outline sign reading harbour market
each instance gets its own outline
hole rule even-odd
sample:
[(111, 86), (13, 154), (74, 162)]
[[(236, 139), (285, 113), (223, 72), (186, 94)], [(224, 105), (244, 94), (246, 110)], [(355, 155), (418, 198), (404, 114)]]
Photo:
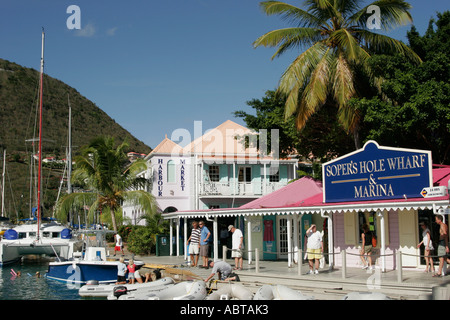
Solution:
[(323, 180), (324, 202), (341, 202), (394, 199), (405, 198), (422, 198), (421, 192), (423, 188), (432, 187), (432, 166), (431, 151), (385, 147), (380, 146), (374, 141), (368, 141), (363, 148), (323, 164)]

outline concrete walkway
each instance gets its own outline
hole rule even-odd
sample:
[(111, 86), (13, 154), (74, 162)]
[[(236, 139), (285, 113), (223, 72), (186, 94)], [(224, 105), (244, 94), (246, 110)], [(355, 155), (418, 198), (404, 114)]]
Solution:
[[(259, 261), (259, 273), (257, 273), (254, 262), (250, 265), (244, 259), (244, 269), (237, 272), (242, 283), (250, 288), (255, 292), (259, 287), (265, 284), (281, 284), (300, 291), (305, 294), (311, 295), (320, 300), (327, 299), (340, 299), (350, 292), (381, 292), (394, 299), (416, 300), (421, 299), (431, 299), (434, 286), (450, 287), (450, 275), (443, 277), (432, 277), (432, 274), (417, 270), (409, 270), (405, 268), (402, 273), (402, 279), (400, 283), (397, 271), (389, 271), (382, 273), (379, 268), (369, 271), (358, 268), (348, 268), (344, 279), (341, 269), (328, 270), (328, 266), (320, 270), (318, 275), (306, 274), (309, 270), (307, 263), (303, 263), (300, 275), (296, 264), (289, 268), (286, 261)], [(172, 265), (194, 273), (204, 279), (208, 277), (212, 270), (188, 266), (184, 260), (184, 256), (135, 256), (135, 260), (141, 260), (150, 264)], [(234, 261), (228, 258), (227, 262), (234, 266)]]

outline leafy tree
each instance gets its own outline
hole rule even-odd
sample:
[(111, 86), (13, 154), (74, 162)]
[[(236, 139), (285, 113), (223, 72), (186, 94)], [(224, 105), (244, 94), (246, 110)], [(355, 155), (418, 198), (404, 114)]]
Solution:
[(360, 113), (348, 102), (353, 98), (366, 96), (371, 87), (380, 88), (381, 79), (373, 74), (367, 61), (373, 53), (398, 53), (411, 59), (416, 62), (420, 62), (420, 58), (405, 44), (388, 36), (369, 31), (366, 26), (369, 15), (366, 9), (371, 5), (376, 5), (380, 10), (381, 29), (387, 30), (412, 21), (409, 11), (411, 6), (403, 0), (380, 0), (366, 6), (362, 7), (363, 0), (304, 0), (304, 9), (279, 1), (266, 1), (259, 3), (266, 15), (279, 15), (293, 25), (292, 27), (270, 31), (257, 39), (254, 43), (255, 47), (263, 46), (278, 47), (272, 59), (279, 56), (290, 49), (305, 49), (285, 71), (280, 80), (278, 91), (287, 96), (285, 107), (285, 117), (296, 115), (296, 126), (300, 129), (304, 127), (311, 116), (327, 103), (337, 107), (339, 121), (347, 131), (353, 133), (356, 149), (360, 146), (359, 131)]
[(285, 119), (284, 114), (284, 107), (287, 100), (270, 89), (262, 99), (253, 99), (247, 102), (247, 105), (253, 108), (256, 114), (254, 115), (241, 110), (234, 112), (234, 116), (242, 118), (245, 122), (247, 127), (257, 131), (262, 129), (266, 129), (268, 134), (268, 147), (270, 147), (270, 133), (271, 129), (279, 129), (279, 137), (280, 157), (284, 157), (288, 155), (294, 155), (314, 161), (326, 161), (343, 154), (352, 151), (352, 141), (343, 128), (338, 122), (336, 118), (336, 113), (332, 112), (332, 105), (326, 104), (316, 113), (312, 115), (311, 119), (302, 130), (298, 130), (295, 124), (295, 119), (292, 117)]
[(370, 61), (371, 67), (374, 72), (385, 79), (382, 88), (383, 93), (388, 99), (384, 101), (380, 95), (371, 98), (353, 99), (350, 103), (363, 115), (362, 130), (366, 140), (373, 139), (385, 145), (431, 150), (433, 155), (433, 163), (450, 164), (450, 59), (448, 55), (450, 48), (450, 12), (438, 13), (438, 21), (432, 19), (424, 36), (420, 36), (414, 27), (407, 34), (410, 45), (423, 58), (423, 63), (417, 66), (400, 56), (374, 56)]
[(88, 146), (83, 149), (81, 156), (76, 157), (76, 168), (73, 173), (73, 180), (78, 183), (82, 184), (88, 192), (78, 192), (65, 195), (58, 203), (57, 213), (60, 219), (66, 216), (73, 208), (80, 208), (87, 204), (90, 208), (88, 214), (92, 216), (97, 211), (105, 212), (111, 215), (112, 222), (114, 231), (117, 231), (116, 214), (120, 209), (123, 203), (127, 201), (135, 205), (139, 205), (143, 210), (149, 214), (155, 214), (157, 210), (157, 205), (153, 196), (142, 189), (149, 185), (150, 180), (138, 175), (142, 172), (147, 169), (147, 163), (142, 159), (129, 164), (125, 151), (126, 147), (129, 145), (125, 142), (115, 146), (114, 138), (110, 137), (99, 137), (91, 141)]

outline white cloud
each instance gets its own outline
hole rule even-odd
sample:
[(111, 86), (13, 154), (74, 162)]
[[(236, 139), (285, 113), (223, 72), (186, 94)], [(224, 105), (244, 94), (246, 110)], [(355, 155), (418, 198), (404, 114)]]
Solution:
[(95, 27), (92, 23), (88, 23), (79, 30), (77, 30), (76, 35), (76, 36), (85, 37), (90, 37), (94, 36), (96, 32), (96, 28)]
[(119, 27), (114, 27), (109, 29), (106, 31), (106, 32), (108, 36), (114, 36), (118, 28)]

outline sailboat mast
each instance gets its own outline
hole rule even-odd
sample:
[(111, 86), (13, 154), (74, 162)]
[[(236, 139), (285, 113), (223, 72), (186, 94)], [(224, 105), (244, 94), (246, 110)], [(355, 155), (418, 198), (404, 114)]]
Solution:
[(38, 179), (37, 202), (37, 241), (40, 237), (40, 222), (42, 213), (41, 210), (41, 190), (42, 186), (41, 185), (42, 163), (42, 122), (43, 100), (43, 84), (44, 62), (44, 29), (42, 32), (41, 56), (40, 75), (40, 90), (39, 113), (39, 149), (38, 154), (39, 158), (38, 167)]
[(72, 165), (72, 146), (71, 127), (71, 108), (69, 96), (68, 94), (69, 117), (69, 121), (68, 128), (69, 129), (68, 136), (68, 156), (67, 154), (68, 168), (67, 185), (68, 191), (67, 189), (68, 194), (72, 193), (71, 179)]
[(5, 177), (6, 159), (6, 149), (4, 149), (3, 160), (3, 164), (2, 181), (2, 195), (1, 212), (1, 216), (4, 217), (5, 196)]

